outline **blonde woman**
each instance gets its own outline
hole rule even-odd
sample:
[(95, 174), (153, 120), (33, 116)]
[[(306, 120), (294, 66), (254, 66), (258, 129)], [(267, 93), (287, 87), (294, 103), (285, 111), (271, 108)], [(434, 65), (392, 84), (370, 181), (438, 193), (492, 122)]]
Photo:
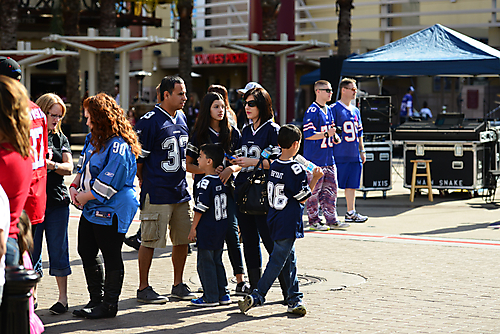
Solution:
[(68, 139), (61, 130), (61, 123), (66, 113), (66, 107), (61, 98), (55, 94), (50, 93), (42, 95), (36, 102), (47, 118), (48, 128), (48, 151), (46, 159), (47, 169), (47, 202), (44, 221), (37, 225), (34, 235), (34, 247), (32, 255), (34, 269), (43, 277), (42, 262), (42, 248), (44, 231), (49, 257), (49, 275), (55, 276), (59, 291), (58, 301), (48, 310), (53, 314), (61, 314), (67, 312), (68, 308), (67, 291), (67, 278), (71, 273), (68, 246), (68, 237), (69, 207), (70, 199), (68, 191), (64, 183), (64, 175), (71, 175), (73, 170), (72, 155)]
[(33, 173), (32, 168), (32, 161), (30, 157), (31, 146), (29, 138), (30, 118), (28, 110), (29, 102), (26, 90), (19, 82), (6, 76), (0, 75), (0, 183), (8, 197), (10, 208), (10, 225), (8, 233), (8, 239), (6, 247), (5, 265), (17, 265), (20, 257), (17, 241), (17, 235), (19, 231), (17, 225), (28, 195), (31, 181)]

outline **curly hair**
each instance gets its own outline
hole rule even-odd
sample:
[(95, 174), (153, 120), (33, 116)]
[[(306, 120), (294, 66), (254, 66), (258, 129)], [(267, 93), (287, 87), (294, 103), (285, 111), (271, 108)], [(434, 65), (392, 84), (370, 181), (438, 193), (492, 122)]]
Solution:
[(91, 132), (91, 144), (95, 147), (97, 152), (101, 151), (109, 138), (113, 136), (120, 136), (130, 145), (132, 152), (137, 158), (142, 150), (136, 133), (127, 119), (123, 109), (119, 107), (114, 98), (104, 93), (100, 93), (96, 95), (86, 98), (83, 103), (83, 107), (88, 111), (92, 125)]
[(17, 81), (6, 76), (0, 75), (0, 136), (4, 141), (9, 143), (13, 146), (15, 151), (25, 158), (29, 156), (31, 151), (29, 128), (30, 130), (29, 99), (25, 87)]
[(46, 93), (38, 98), (35, 103), (36, 103), (45, 114), (48, 115), (49, 110), (56, 104), (57, 104), (61, 105), (62, 111), (62, 115), (54, 130), (55, 134), (56, 133), (62, 132), (61, 127), (62, 120), (67, 112), (65, 104), (61, 98), (57, 95), (52, 93)]

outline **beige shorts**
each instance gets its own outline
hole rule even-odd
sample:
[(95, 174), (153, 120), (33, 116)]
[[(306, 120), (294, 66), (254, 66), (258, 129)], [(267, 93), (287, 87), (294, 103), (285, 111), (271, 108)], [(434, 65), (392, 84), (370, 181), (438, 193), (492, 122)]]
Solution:
[(188, 236), (191, 228), (193, 217), (193, 211), (190, 202), (186, 202), (174, 204), (150, 204), (149, 195), (146, 195), (144, 205), (140, 215), (141, 223), (141, 244), (146, 247), (151, 248), (166, 248), (167, 226), (170, 231), (170, 239), (173, 246), (189, 244)]

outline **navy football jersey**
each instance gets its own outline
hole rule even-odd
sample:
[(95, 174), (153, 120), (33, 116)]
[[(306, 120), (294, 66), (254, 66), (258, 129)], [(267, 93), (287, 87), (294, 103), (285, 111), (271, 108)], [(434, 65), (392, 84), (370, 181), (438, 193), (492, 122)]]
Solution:
[[(242, 157), (247, 157), (259, 159), (263, 150), (270, 146), (278, 147), (277, 139), (280, 126), (271, 120), (269, 120), (261, 125), (254, 132), (252, 124), (246, 125), (242, 130), (241, 138), (239, 148), (236, 153)], [(241, 169), (235, 181), (236, 186), (243, 184), (254, 170), (255, 166), (249, 166)]]
[(197, 226), (197, 247), (201, 249), (215, 250), (216, 249), (222, 249), (227, 231), (228, 225), (227, 195), (225, 191), (223, 183), (217, 175), (206, 175), (197, 183), (195, 191), (195, 205), (194, 210), (203, 214)]
[[(197, 137), (197, 133), (195, 131), (190, 137), (186, 150), (186, 155), (194, 159), (194, 164), (198, 166), (197, 160), (199, 156), (199, 150), (200, 146), (205, 143), (198, 143)], [(241, 136), (239, 131), (236, 127), (232, 127), (230, 148), (230, 152), (224, 152), (230, 155), (233, 155), (238, 146), (239, 141)], [(210, 143), (216, 144), (220, 142), (219, 137), (219, 133), (209, 127), (209, 135)], [(196, 184), (200, 181), (203, 176), (202, 174), (195, 174), (194, 179), (194, 184)], [(224, 167), (227, 167), (227, 159), (223, 159)]]
[(320, 107), (316, 102), (313, 102), (306, 112), (303, 119), (304, 153), (304, 157), (318, 166), (331, 166), (335, 164), (333, 152), (333, 137), (324, 138), (316, 140), (306, 140), (305, 138), (311, 137), (317, 132), (325, 132), (331, 127), (335, 127), (335, 120), (332, 112), (329, 106)]
[(269, 228), (272, 240), (288, 239), (293, 238), (302, 238), (304, 235), (302, 218), (304, 205), (300, 203), (311, 196), (311, 190), (308, 185), (306, 172), (300, 164), (292, 160), (288, 161), (284, 161), (277, 159), (271, 164), (270, 171), (267, 183), (268, 199), (270, 207), (267, 217), (267, 221)]
[(95, 148), (90, 142), (91, 135), (88, 135), (78, 164), (78, 171), (81, 175), (79, 187), (84, 191), (90, 191), (97, 199), (88, 201), (85, 205), (82, 213), (87, 220), (93, 223), (101, 225), (112, 225), (112, 219), (115, 214), (118, 218), (118, 232), (123, 234), (127, 232), (139, 205), (133, 183), (137, 170), (136, 159), (129, 145), (125, 142), (123, 138), (117, 136), (110, 138), (100, 152), (95, 152)]
[(338, 102), (333, 105), (332, 108), (337, 125), (342, 128), (341, 143), (335, 145), (334, 150), (335, 159), (338, 163), (353, 162), (361, 162), (361, 158), (359, 152), (359, 138), (363, 136), (363, 130), (360, 113), (359, 109), (352, 105), (347, 106), (339, 100)]
[(187, 188), (185, 151), (188, 140), (188, 129), (186, 121), (186, 117), (182, 110), (177, 110), (175, 117), (171, 117), (158, 103), (153, 110), (143, 115), (136, 125), (138, 136), (142, 146), (142, 152), (137, 162), (143, 164), (142, 174), (143, 178), (140, 197), (142, 206), (147, 193), (149, 195), (151, 204), (174, 204), (189, 201), (190, 197)]

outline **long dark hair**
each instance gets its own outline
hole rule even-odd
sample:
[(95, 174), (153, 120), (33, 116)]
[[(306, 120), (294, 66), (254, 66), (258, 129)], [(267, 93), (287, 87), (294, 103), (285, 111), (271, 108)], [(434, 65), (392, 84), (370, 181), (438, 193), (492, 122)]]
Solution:
[[(224, 99), (219, 93), (213, 92), (209, 92), (203, 97), (195, 125), (192, 133), (195, 134), (199, 145), (206, 143), (210, 143), (209, 129), (211, 120), (211, 115), (210, 111), (213, 101), (220, 100), (224, 106)], [(232, 129), (228, 120), (227, 109), (225, 115), (219, 123), (220, 128), (219, 135), (220, 143), (225, 152), (230, 152)]]
[(263, 88), (254, 88), (247, 91), (244, 95), (244, 101), (251, 95), (253, 96), (255, 101), (256, 101), (256, 105), (259, 111), (259, 118), (260, 122), (259, 126), (269, 120), (273, 118), (274, 114), (272, 107), (272, 101), (270, 96), (268, 92)]

